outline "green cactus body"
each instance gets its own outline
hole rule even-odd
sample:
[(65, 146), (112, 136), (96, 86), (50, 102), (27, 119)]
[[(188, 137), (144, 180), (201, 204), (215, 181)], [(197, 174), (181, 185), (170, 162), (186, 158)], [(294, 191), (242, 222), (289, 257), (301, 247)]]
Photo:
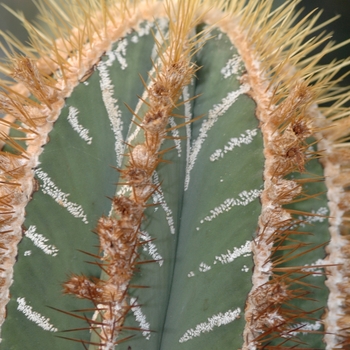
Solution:
[[(42, 59), (18, 58), (12, 68), (14, 78), (20, 83), (0, 95), (2, 110), (16, 118), (8, 135), (3, 133), (4, 147), (1, 154), (1, 190), (4, 245), (9, 253), (3, 257), (2, 308), (6, 304), (7, 315), (1, 331), (1, 349), (91, 349), (228, 349), (347, 349), (347, 331), (343, 324), (347, 308), (338, 309), (331, 301), (338, 297), (347, 300), (339, 284), (339, 275), (347, 273), (334, 264), (344, 263), (346, 252), (339, 259), (334, 242), (345, 209), (339, 214), (339, 197), (345, 181), (339, 174), (339, 162), (345, 167), (349, 159), (342, 142), (349, 122), (342, 106), (345, 95), (334, 93), (333, 74), (350, 61), (334, 65), (321, 74), (315, 66), (321, 56), (298, 62), (308, 49), (296, 50), (314, 24), (302, 23), (290, 28), (292, 4), (285, 5), (268, 18), (272, 2), (268, 0), (255, 4), (237, 0), (226, 6), (220, 3), (181, 0), (164, 6), (163, 2), (112, 3), (89, 1), (85, 10), (80, 1), (59, 3), (65, 12), (71, 5), (77, 15), (72, 21), (73, 32), (57, 33), (66, 40), (57, 40), (52, 48), (44, 50), (38, 33), (32, 40)], [(328, 123), (315, 106), (326, 98), (327, 90), (334, 105), (322, 112), (333, 121), (341, 117), (341, 128), (323, 129)], [(58, 8), (59, 4), (50, 0), (47, 17), (61, 24), (68, 19)], [(317, 139), (322, 144), (327, 146), (326, 153), (317, 151)], [(336, 216), (339, 220), (330, 222), (332, 239), (328, 230), (328, 216)], [(329, 292), (325, 285), (325, 269), (331, 275), (328, 279)], [(302, 29), (305, 33), (299, 39), (292, 36)], [(331, 238), (327, 260), (324, 247)], [(339, 287), (331, 286), (333, 277)], [(327, 205), (327, 191), (332, 205)]]

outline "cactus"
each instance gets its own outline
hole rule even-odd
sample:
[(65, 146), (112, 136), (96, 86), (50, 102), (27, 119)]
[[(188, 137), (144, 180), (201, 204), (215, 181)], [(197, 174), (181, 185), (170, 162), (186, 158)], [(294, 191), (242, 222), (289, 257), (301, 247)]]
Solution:
[(1, 349), (172, 349), (345, 349), (349, 347), (347, 280), (347, 238), (349, 201), (347, 197), (348, 140), (349, 112), (345, 107), (348, 98), (346, 89), (337, 87), (339, 70), (349, 65), (350, 59), (319, 66), (321, 57), (343, 45), (328, 43), (317, 55), (303, 58), (329, 38), (325, 34), (306, 40), (316, 29), (318, 15), (295, 22), (295, 2), (289, 1), (272, 11), (272, 1), (234, 1), (192, 0), (150, 1), (47, 0), (37, 5), (54, 38), (18, 15), (31, 35), (31, 49), (21, 46), (9, 36), (4, 37), (20, 54), (7, 53), (12, 63), (2, 65), (0, 69), (18, 83), (3, 83), (0, 99), (1, 108), (7, 115), (1, 122), (1, 240)]

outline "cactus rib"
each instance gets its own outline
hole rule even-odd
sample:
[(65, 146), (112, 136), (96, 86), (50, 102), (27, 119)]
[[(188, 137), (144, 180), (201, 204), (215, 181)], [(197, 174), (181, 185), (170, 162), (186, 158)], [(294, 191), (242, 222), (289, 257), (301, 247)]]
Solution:
[[(98, 305), (99, 319), (97, 324), (102, 324), (100, 332), (100, 346), (104, 349), (112, 349), (116, 344), (115, 340), (123, 326), (125, 316), (134, 305), (129, 305), (127, 300), (128, 296), (127, 291), (134, 271), (139, 263), (137, 251), (141, 244), (140, 235), (140, 228), (147, 202), (154, 192), (158, 191), (158, 186), (152, 182), (152, 177), (158, 164), (162, 161), (160, 147), (169, 130), (167, 127), (172, 110), (177, 107), (179, 97), (184, 87), (189, 84), (196, 70), (195, 66), (190, 60), (195, 47), (201, 43), (198, 34), (192, 38), (188, 38), (187, 34), (196, 24), (200, 17), (193, 20), (195, 11), (199, 3), (194, 1), (190, 3), (180, 2), (175, 15), (174, 22), (170, 21), (169, 36), (169, 44), (164, 48), (162, 43), (157, 42), (159, 60), (161, 64), (154, 63), (155, 77), (151, 76), (151, 82), (149, 86), (144, 82), (148, 98), (147, 102), (148, 110), (143, 117), (134, 113), (138, 124), (144, 134), (144, 142), (129, 146), (128, 161), (124, 168), (120, 169), (121, 177), (130, 188), (129, 196), (117, 196), (113, 198), (113, 204), (114, 212), (110, 218), (102, 217), (99, 221), (96, 229), (100, 242), (100, 248), (103, 253), (101, 266), (107, 277), (97, 282), (93, 282), (82, 276), (72, 276), (64, 285), (65, 293), (73, 294), (81, 298), (86, 298)], [(165, 10), (169, 18), (173, 18), (172, 9), (169, 4)]]

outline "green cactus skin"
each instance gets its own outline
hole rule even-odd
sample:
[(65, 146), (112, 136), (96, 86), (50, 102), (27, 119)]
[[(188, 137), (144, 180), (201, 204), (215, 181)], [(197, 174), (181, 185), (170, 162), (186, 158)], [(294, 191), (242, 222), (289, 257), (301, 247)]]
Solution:
[[(272, 71), (274, 86), (282, 85), (267, 102), (280, 107), (270, 110), (270, 122), (264, 117), (266, 101), (261, 101), (259, 81), (254, 74), (256, 63), (247, 59), (246, 46), (229, 31), (230, 25), (218, 11), (203, 15), (203, 22), (193, 29), (198, 33), (213, 23), (219, 27), (202, 34), (192, 61), (200, 68), (182, 92), (178, 105), (169, 120), (170, 130), (161, 145), (160, 155), (162, 159), (152, 177), (155, 190), (144, 212), (137, 245), (139, 263), (127, 290), (130, 308), (115, 344), (119, 349), (291, 349), (328, 349), (335, 342), (345, 341), (334, 348), (347, 349), (346, 332), (324, 344), (324, 334), (330, 326), (325, 314), (329, 293), (325, 286), (325, 267), (333, 262), (327, 261), (324, 247), (330, 239), (327, 216), (333, 214), (327, 204), (327, 191), (316, 145), (323, 119), (315, 113), (312, 104), (323, 99), (318, 87), (326, 88), (331, 71), (322, 78), (315, 73), (317, 88), (305, 87), (301, 81), (305, 72), (295, 74), (295, 81), (288, 81), (295, 60), (284, 66), (285, 71)], [(121, 173), (132, 159), (132, 149), (145, 141), (142, 132), (137, 132), (140, 122), (130, 111), (142, 118), (150, 103), (141, 80), (149, 84), (156, 75), (151, 63), (158, 64), (155, 41), (167, 36), (168, 22), (162, 18), (154, 22), (147, 11), (126, 23), (110, 50), (103, 54), (103, 49), (79, 74), (80, 84), (57, 98), (60, 114), (36, 163), (29, 163), (28, 177), (34, 164), (36, 184), (31, 200), (26, 207), (22, 239), (19, 245), (5, 321), (1, 331), (1, 349), (79, 349), (88, 346), (90, 350), (113, 349), (113, 345), (98, 345), (102, 337), (97, 323), (102, 321), (95, 311), (102, 308), (96, 302), (62, 294), (62, 284), (71, 276), (85, 275), (93, 282), (107, 279), (98, 236), (92, 233), (100, 216), (120, 217), (111, 208), (111, 198), (127, 192)], [(44, 78), (38, 78), (40, 87), (32, 90), (35, 99), (48, 106), (56, 104), (55, 92)], [(246, 28), (250, 11), (268, 13), (272, 1), (265, 1), (260, 5), (248, 5), (238, 26)], [(28, 126), (22, 121), (23, 132), (12, 129), (9, 136), (24, 148), (24, 140), (15, 140), (42, 126)], [(24, 70), (35, 71), (26, 60), (15, 65), (15, 77), (28, 85)], [(278, 217), (266, 220), (267, 201), (272, 199), (281, 212), (270, 212)], [(7, 141), (1, 159), (23, 151)], [(266, 179), (272, 166), (277, 186), (269, 192)], [(270, 240), (270, 256), (260, 258), (257, 252), (267, 253), (260, 247)], [(276, 179), (291, 181), (288, 186), (301, 185), (301, 193), (297, 187), (286, 189)], [(235, 15), (244, 5), (238, 1), (230, 10)], [(261, 285), (255, 283), (262, 271), (268, 281)], [(152, 3), (152, 11), (160, 18), (159, 4)], [(1, 99), (2, 109), (9, 113), (8, 100)], [(270, 162), (279, 157), (283, 170)], [(2, 172), (8, 183), (18, 179)], [(40, 99), (46, 83), (50, 91)], [(287, 5), (279, 11), (288, 13), (292, 6)], [(269, 268), (264, 272), (263, 258)], [(269, 237), (263, 233), (275, 229)], [(53, 121), (56, 116), (46, 111)], [(27, 140), (28, 153), (32, 144)], [(185, 0), (179, 6), (189, 6)], [(336, 104), (343, 99), (340, 93)]]

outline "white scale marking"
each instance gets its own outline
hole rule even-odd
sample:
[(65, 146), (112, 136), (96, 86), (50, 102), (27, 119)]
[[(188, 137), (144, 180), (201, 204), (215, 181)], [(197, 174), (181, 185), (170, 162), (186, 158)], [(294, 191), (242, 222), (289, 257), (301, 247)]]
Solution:
[(240, 198), (229, 198), (227, 199), (221, 204), (217, 207), (211, 210), (210, 211), (211, 214), (206, 216), (203, 220), (199, 221), (202, 225), (205, 221), (209, 222), (225, 212), (226, 212), (230, 211), (233, 207), (238, 206), (246, 206), (252, 202), (259, 197), (262, 192), (262, 190), (255, 189), (253, 190), (247, 191), (243, 191), (237, 196)]
[(63, 192), (56, 186), (48, 175), (48, 174), (44, 172), (41, 168), (35, 169), (35, 174), (42, 182), (41, 189), (44, 194), (47, 194), (55, 200), (59, 204), (68, 210), (68, 212), (76, 218), (81, 218), (84, 223), (88, 225), (88, 221), (83, 209), (81, 206), (75, 203), (68, 201), (67, 197), (70, 195)]
[(224, 265), (232, 262), (239, 257), (244, 256), (242, 257), (247, 257), (251, 255), (252, 250), (252, 246), (251, 241), (246, 241), (246, 243), (239, 248), (235, 247), (234, 247), (232, 252), (229, 250), (226, 251), (228, 252), (219, 256), (215, 256), (215, 260), (213, 264), (217, 264), (217, 262), (219, 262)]
[(221, 73), (224, 77), (226, 79), (235, 74), (237, 74), (241, 72), (244, 68), (243, 64), (242, 63), (242, 59), (239, 55), (235, 54), (237, 55), (233, 55), (231, 59), (226, 63), (225, 67), (221, 69)]
[(153, 23), (148, 21), (145, 21), (140, 25), (138, 29), (135, 33), (136, 34), (131, 37), (131, 42), (135, 43), (135, 44), (139, 42), (139, 38), (143, 36), (147, 35), (150, 33), (150, 29), (153, 27)]
[[(126, 56), (126, 50), (128, 43), (127, 39), (125, 38), (119, 41), (118, 42), (117, 47), (116, 49), (112, 51), (112, 53), (118, 61), (120, 65), (122, 70), (125, 70), (128, 66), (125, 56)], [(112, 59), (112, 63), (114, 60), (115, 59)]]
[[(220, 263), (224, 265), (231, 263), (235, 260), (240, 257), (250, 257), (251, 255), (252, 250), (251, 241), (246, 241), (246, 243), (240, 247), (239, 248), (235, 247), (234, 246), (233, 251), (227, 249), (227, 253), (222, 254), (218, 256), (215, 256), (215, 258), (212, 265), (216, 265), (216, 264)], [(206, 272), (208, 271), (213, 267), (208, 265), (203, 262), (202, 261), (197, 269), (201, 272)], [(190, 271), (187, 276), (191, 277), (195, 276), (194, 271)], [(246, 265), (244, 265), (242, 271), (244, 270), (246, 273), (248, 268)]]
[(135, 34), (131, 39), (132, 42), (137, 43), (139, 42), (138, 38), (147, 35), (149, 35), (151, 30), (154, 26), (154, 23), (149, 21), (145, 21), (139, 25), (138, 29)]
[(151, 29), (154, 27), (155, 23), (156, 22), (146, 21), (142, 23), (141, 24), (137, 31), (138, 36), (140, 37), (148, 35), (151, 33)]
[(30, 256), (32, 253), (32, 251), (30, 250), (28, 250), (24, 252), (24, 256)]
[(232, 150), (237, 147), (241, 147), (242, 144), (246, 145), (250, 144), (253, 140), (256, 135), (257, 137), (258, 130), (256, 129), (250, 130), (248, 129), (237, 138), (231, 138), (228, 142), (224, 147), (223, 149), (219, 149), (217, 150), (208, 158), (213, 162), (221, 158), (224, 158), (224, 155)]
[[(49, 245), (45, 243), (49, 240), (41, 234), (37, 233), (36, 230), (36, 226), (32, 224), (24, 234), (27, 237), (32, 241), (35, 246), (42, 250), (45, 254), (49, 255), (56, 256), (59, 251), (54, 245)], [(29, 254), (24, 254), (27, 255), (31, 255)]]
[(235, 103), (239, 96), (249, 91), (249, 85), (243, 83), (238, 90), (229, 93), (226, 97), (222, 99), (221, 103), (213, 106), (213, 108), (209, 111), (207, 119), (203, 122), (199, 132), (199, 136), (193, 143), (187, 164), (186, 172), (185, 185), (185, 190), (187, 190), (189, 185), (190, 179), (190, 173), (193, 168), (199, 152), (200, 152), (202, 145), (206, 139), (208, 135), (209, 130), (213, 127), (220, 117)]
[[(327, 264), (327, 262), (322, 259), (318, 259), (318, 260), (311, 264), (304, 264), (305, 268), (303, 268), (303, 271), (309, 272), (311, 271), (316, 273), (312, 274), (313, 277), (320, 277), (324, 276), (324, 268), (319, 266), (322, 265), (326, 266)], [(314, 267), (315, 266), (317, 267)]]
[(202, 272), (206, 272), (210, 270), (211, 268), (212, 267), (208, 265), (203, 262), (201, 262), (199, 266), (199, 271)]
[(195, 337), (199, 337), (202, 333), (213, 331), (215, 327), (219, 327), (223, 325), (226, 325), (234, 321), (240, 317), (241, 310), (242, 309), (238, 308), (234, 310), (229, 310), (223, 314), (224, 313), (220, 313), (211, 317), (205, 322), (198, 324), (194, 329), (190, 329), (186, 331), (184, 335), (179, 339), (179, 342), (182, 343), (192, 339)]
[(79, 112), (77, 108), (70, 106), (69, 108), (68, 121), (72, 127), (74, 131), (76, 131), (80, 137), (90, 145), (92, 142), (93, 138), (89, 136), (89, 130), (80, 125), (78, 121), (78, 116)]
[(117, 196), (127, 196), (131, 194), (132, 192), (132, 187), (128, 185), (123, 185), (118, 189), (117, 194)]
[(215, 39), (216, 40), (221, 40), (222, 38), (223, 33), (219, 33)]
[(124, 143), (122, 129), (123, 131), (123, 123), (121, 119), (122, 114), (117, 103), (119, 101), (113, 97), (114, 93), (114, 85), (113, 85), (109, 75), (108, 67), (111, 66), (116, 57), (112, 52), (108, 52), (107, 54), (109, 58), (106, 62), (101, 62), (96, 66), (99, 72), (100, 80), (100, 86), (102, 94), (102, 98), (108, 115), (115, 138), (115, 145), (116, 161), (118, 166), (121, 166), (124, 152)]
[(156, 187), (157, 187), (157, 191), (152, 195), (153, 201), (155, 203), (160, 203), (161, 207), (162, 207), (166, 215), (166, 219), (170, 228), (170, 230), (171, 234), (175, 234), (174, 220), (173, 217), (172, 211), (167, 204), (165, 200), (164, 194), (161, 188), (158, 175), (155, 171), (153, 177), (153, 182)]
[(144, 241), (148, 241), (148, 243), (147, 244), (143, 244), (143, 250), (147, 252), (153, 259), (153, 260), (157, 260), (157, 261), (160, 267), (161, 266), (163, 265), (163, 259), (161, 255), (158, 252), (156, 245), (150, 240), (152, 239), (148, 232), (144, 231), (142, 231), (142, 234), (141, 239)]
[[(189, 164), (191, 148), (191, 124), (188, 122), (192, 119), (191, 102), (188, 101), (190, 97), (189, 88), (188, 86), (185, 86), (182, 93), (183, 97), (183, 101), (187, 101), (184, 105), (184, 111), (186, 126), (185, 124), (186, 132), (186, 169), (189, 168)], [(194, 79), (191, 80), (191, 85), (194, 85)]]
[[(147, 322), (146, 317), (142, 312), (141, 307), (137, 306), (135, 306), (131, 308), (136, 320), (139, 324), (142, 331), (142, 335), (148, 340), (149, 340), (151, 335), (150, 328), (150, 324)], [(136, 305), (137, 301), (136, 298), (131, 298), (130, 301), (130, 305)]]
[(311, 215), (310, 217), (309, 215), (303, 216), (299, 216), (298, 219), (302, 221), (300, 223), (299, 225), (300, 227), (304, 227), (308, 224), (319, 222), (321, 223), (329, 218), (326, 217), (329, 211), (328, 208), (324, 207), (320, 207), (317, 211), (312, 210), (311, 213), (312, 214), (316, 214), (315, 216)]
[(249, 268), (245, 265), (244, 264), (241, 270), (243, 272), (247, 272), (245, 273), (249, 272)]
[(321, 329), (322, 328), (322, 324), (320, 321), (316, 321), (314, 324), (310, 323), (303, 323), (295, 325), (294, 324), (292, 328), (294, 329), (298, 328), (299, 330), (297, 331), (285, 332), (284, 336), (287, 338), (291, 336), (295, 336), (299, 334), (304, 335), (306, 335), (310, 333), (306, 331), (317, 331)]
[[(181, 141), (179, 138), (179, 133), (178, 129), (173, 129), (171, 132), (173, 137), (174, 137), (175, 148), (176, 147), (178, 153), (178, 157), (181, 157), (181, 150), (182, 152), (181, 145)], [(169, 123), (171, 127), (176, 127), (177, 125), (174, 119), (174, 117), (170, 117), (169, 119)]]
[(53, 325), (49, 323), (50, 319), (43, 316), (39, 313), (33, 310), (31, 306), (27, 305), (26, 301), (24, 297), (22, 298), (18, 297), (17, 299), (18, 307), (17, 305), (17, 310), (23, 313), (27, 318), (29, 320), (35, 323), (40, 327), (46, 331), (55, 332), (59, 331)]

